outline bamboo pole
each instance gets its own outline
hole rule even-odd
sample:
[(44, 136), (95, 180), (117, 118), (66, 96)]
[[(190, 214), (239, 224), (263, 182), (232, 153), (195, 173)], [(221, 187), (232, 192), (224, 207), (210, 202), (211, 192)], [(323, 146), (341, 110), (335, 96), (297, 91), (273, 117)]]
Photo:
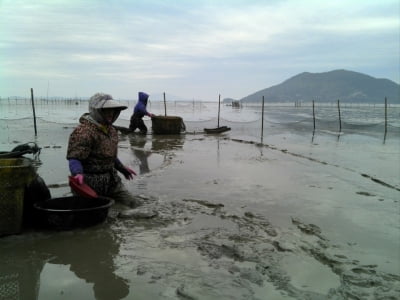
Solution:
[(314, 125), (316, 125), (315, 118), (315, 106), (314, 101), (315, 103), (314, 99), (312, 102), (313, 116), (313, 130), (315, 131), (316, 126)]
[(167, 116), (166, 101), (165, 91), (163, 94), (164, 104), (165, 116)]
[(35, 136), (37, 136), (36, 118), (35, 110), (34, 101), (33, 88), (31, 88), (31, 99), (33, 114), (34, 124), (34, 128)]
[(385, 97), (385, 136), (387, 132), (387, 97)]
[(218, 123), (217, 127), (219, 128), (220, 118), (220, 100), (221, 96), (219, 93), (218, 111)]
[(337, 104), (339, 119), (339, 132), (341, 132), (341, 127), (342, 129), (341, 122), (341, 118), (340, 105), (340, 101), (338, 98), (337, 103)]
[(262, 119), (261, 128), (261, 141), (263, 141), (263, 137), (264, 121), (264, 96), (262, 96), (262, 116), (261, 121)]

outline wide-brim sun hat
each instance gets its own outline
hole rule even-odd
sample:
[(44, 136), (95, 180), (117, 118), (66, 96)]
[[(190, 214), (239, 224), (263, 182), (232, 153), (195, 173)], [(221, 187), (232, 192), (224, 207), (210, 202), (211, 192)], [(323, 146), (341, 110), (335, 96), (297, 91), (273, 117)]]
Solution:
[(118, 109), (123, 110), (127, 109), (127, 106), (123, 105), (117, 101), (116, 101), (112, 99), (108, 99), (110, 100), (105, 100), (102, 106), (103, 109), (109, 108), (110, 109)]

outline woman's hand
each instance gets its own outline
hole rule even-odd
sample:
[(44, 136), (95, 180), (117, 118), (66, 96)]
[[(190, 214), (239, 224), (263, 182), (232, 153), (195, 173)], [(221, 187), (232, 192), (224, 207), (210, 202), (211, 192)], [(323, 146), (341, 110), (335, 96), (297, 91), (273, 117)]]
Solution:
[(136, 172), (132, 169), (128, 167), (124, 167), (125, 170), (124, 170), (121, 172), (127, 180), (131, 180), (132, 179), (137, 175)]
[(84, 177), (83, 174), (77, 174), (73, 177), (76, 181), (77, 183), (78, 181), (78, 184), (82, 185), (84, 181)]

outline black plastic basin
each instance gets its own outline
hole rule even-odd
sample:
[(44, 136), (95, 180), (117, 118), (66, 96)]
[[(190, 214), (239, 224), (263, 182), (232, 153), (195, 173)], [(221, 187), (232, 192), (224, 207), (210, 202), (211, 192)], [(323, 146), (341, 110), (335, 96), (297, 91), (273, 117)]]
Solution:
[(36, 224), (47, 227), (51, 229), (63, 230), (67, 230), (82, 227), (88, 227), (102, 222), (107, 218), (109, 209), (113, 205), (114, 201), (113, 199), (105, 197), (91, 198), (87, 198), (76, 196), (69, 197), (53, 198), (33, 204), (36, 210)]

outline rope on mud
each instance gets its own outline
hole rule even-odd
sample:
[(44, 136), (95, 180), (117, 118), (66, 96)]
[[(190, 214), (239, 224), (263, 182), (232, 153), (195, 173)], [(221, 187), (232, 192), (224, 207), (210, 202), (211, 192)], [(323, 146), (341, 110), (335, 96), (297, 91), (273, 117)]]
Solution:
[(240, 139), (228, 138), (226, 136), (225, 140), (230, 140), (236, 142), (248, 144), (253, 144), (259, 147), (264, 147), (268, 148), (272, 150), (279, 151), (283, 153), (302, 158), (307, 159), (313, 162), (319, 163), (324, 165), (328, 165), (347, 170), (358, 174), (362, 176), (363, 177), (368, 178), (374, 182), (386, 187), (399, 191), (400, 191), (400, 188), (394, 186), (374, 177), (367, 174), (357, 172), (357, 171), (352, 169), (340, 166), (341, 165), (326, 163), (328, 162), (323, 161), (310, 157), (300, 154), (292, 152), (290, 152), (286, 149), (280, 149), (274, 146), (268, 145), (269, 144), (260, 143), (252, 141), (248, 141)]
[(362, 173), (361, 176), (368, 178), (377, 183), (390, 188), (400, 191), (400, 188), (398, 188), (385, 182), (383, 182), (383, 181), (373, 177), (367, 174)]

